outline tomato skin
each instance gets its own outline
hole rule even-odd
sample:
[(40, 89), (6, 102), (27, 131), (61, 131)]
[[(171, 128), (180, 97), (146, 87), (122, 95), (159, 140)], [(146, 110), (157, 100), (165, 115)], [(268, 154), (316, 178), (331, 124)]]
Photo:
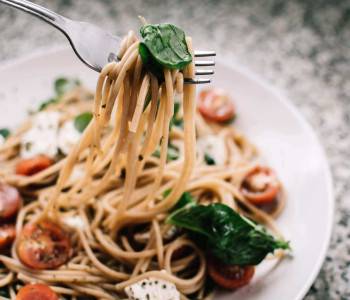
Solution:
[(64, 230), (58, 225), (50, 221), (43, 221), (39, 223), (29, 223), (25, 225), (19, 237), (17, 247), (17, 253), (22, 263), (31, 268), (40, 270), (47, 269), (54, 269), (64, 264), (69, 259), (71, 248), (70, 239)]
[(210, 121), (221, 123), (225, 123), (231, 120), (235, 117), (235, 108), (232, 101), (228, 95), (223, 91), (219, 89), (207, 89), (201, 91), (198, 98), (198, 109), (202, 116)]
[(0, 249), (5, 249), (11, 246), (13, 242), (15, 239), (16, 233), (15, 226), (12, 224), (3, 224), (5, 225), (0, 225)]
[(40, 284), (36, 283), (38, 284), (28, 284), (21, 288), (17, 294), (16, 299), (17, 300), (59, 300), (59, 299), (56, 293), (48, 286), (44, 284)]
[[(273, 170), (267, 167), (257, 166), (251, 171), (247, 174), (243, 182), (241, 187), (241, 191), (243, 195), (247, 200), (256, 205), (262, 205), (269, 204), (273, 203), (276, 199), (281, 189), (280, 185), (275, 174)], [(269, 179), (266, 182), (263, 187), (256, 188), (255, 189), (251, 183), (254, 179), (253, 180), (254, 176), (264, 176)]]
[(248, 284), (251, 280), (255, 272), (255, 266), (244, 266), (230, 265), (226, 265), (214, 259), (208, 259), (208, 272), (210, 276), (214, 281), (217, 284), (221, 287), (227, 289), (236, 289), (244, 286)]
[(0, 183), (0, 221), (2, 221), (7, 220), (12, 218), (16, 215), (22, 204), (22, 200), (20, 195), (17, 189), (16, 188), (9, 185), (8, 184)]
[(44, 155), (40, 155), (33, 158), (28, 159), (24, 159), (18, 162), (16, 166), (16, 174), (26, 176), (30, 176), (40, 172), (53, 165), (54, 161), (50, 158)]

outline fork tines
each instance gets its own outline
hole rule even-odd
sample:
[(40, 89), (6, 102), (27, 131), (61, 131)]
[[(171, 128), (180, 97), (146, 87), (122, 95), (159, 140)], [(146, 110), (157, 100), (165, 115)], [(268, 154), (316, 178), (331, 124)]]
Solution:
[[(201, 84), (210, 83), (212, 79), (208, 78), (204, 78), (198, 77), (193, 79), (187, 78), (185, 79), (185, 83), (194, 84)], [(215, 66), (215, 61), (213, 60), (195, 60), (194, 62), (196, 67), (200, 67)], [(195, 57), (203, 58), (208, 57), (216, 56), (216, 55), (215, 51), (195, 51), (194, 54)], [(209, 75), (213, 75), (215, 73), (213, 69), (196, 69), (195, 74), (201, 76)]]
[(214, 51), (195, 51), (194, 54), (195, 57), (205, 57), (216, 56), (216, 52)]
[(195, 61), (195, 66), (213, 66), (215, 65), (215, 61), (209, 60), (198, 60), (200, 61)]

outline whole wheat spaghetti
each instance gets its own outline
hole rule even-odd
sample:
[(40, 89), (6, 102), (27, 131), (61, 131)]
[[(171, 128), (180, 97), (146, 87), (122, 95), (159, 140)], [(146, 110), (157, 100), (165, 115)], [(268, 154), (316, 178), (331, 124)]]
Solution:
[[(125, 299), (125, 288), (143, 279), (156, 278), (175, 284), (183, 300), (194, 294), (197, 299), (205, 299), (210, 294), (205, 289), (207, 274), (207, 255), (185, 232), (177, 229), (165, 220), (184, 192), (190, 192), (201, 204), (222, 203), (258, 222), (264, 224), (276, 235), (280, 235), (273, 220), (283, 209), (283, 197), (279, 198), (277, 205), (268, 213), (259, 206), (252, 204), (242, 192), (241, 186), (246, 177), (258, 164), (256, 148), (233, 127), (209, 122), (196, 110), (195, 85), (184, 84), (184, 78), (194, 78), (194, 63), (190, 63), (182, 71), (163, 68), (163, 82), (145, 68), (139, 53), (139, 40), (131, 31), (124, 39), (119, 55), (120, 61), (108, 63), (100, 73), (94, 95), (80, 86), (65, 94), (60, 102), (48, 107), (44, 110), (60, 112), (60, 124), (69, 120), (79, 112), (93, 110), (93, 118), (83, 133), (79, 141), (66, 156), (61, 157), (46, 169), (31, 176), (17, 175), (13, 170), (20, 159), (19, 152), (22, 136), (31, 127), (32, 116), (0, 148), (0, 180), (17, 187), (28, 200), (20, 210), (16, 222), (17, 238), (10, 251), (0, 255), (0, 287), (7, 291), (10, 299), (16, 299), (17, 290), (26, 283), (44, 283), (65, 299)], [(46, 220), (58, 224), (70, 236), (71, 250), (68, 260), (57, 268), (36, 270), (23, 263), (18, 255), (18, 238), (27, 223), (39, 223)], [(196, 140), (206, 136), (214, 136), (223, 142), (222, 164), (206, 164), (206, 153), (196, 145)], [(175, 101), (181, 107), (177, 113), (183, 121), (182, 126), (171, 126)], [(169, 146), (177, 150), (178, 157), (172, 160), (168, 158)], [(192, 54), (191, 38), (186, 38), (187, 46)], [(73, 176), (76, 169), (80, 169), (80, 177)], [(179, 255), (181, 249), (187, 250)]]

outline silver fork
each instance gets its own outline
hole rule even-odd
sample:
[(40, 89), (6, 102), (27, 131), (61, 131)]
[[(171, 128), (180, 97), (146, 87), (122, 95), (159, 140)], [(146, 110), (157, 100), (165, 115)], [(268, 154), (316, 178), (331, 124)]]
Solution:
[[(35, 16), (47, 22), (62, 32), (68, 39), (75, 53), (82, 62), (95, 71), (100, 72), (105, 64), (116, 59), (115, 53), (119, 52), (121, 42), (121, 38), (113, 35), (105, 31), (99, 27), (93, 24), (85, 22), (75, 21), (62, 16), (50, 10), (26, 0), (0, 0), (0, 2), (19, 9)], [(185, 78), (185, 83), (195, 84), (210, 83), (210, 78), (203, 78), (199, 77), (193, 79), (189, 78)], [(217, 54), (213, 51), (194, 51), (194, 57), (211, 57)], [(199, 67), (214, 66), (215, 62), (212, 60), (205, 60), (199, 61), (195, 60), (195, 65)], [(202, 76), (215, 74), (213, 69), (196, 69), (196, 75)]]

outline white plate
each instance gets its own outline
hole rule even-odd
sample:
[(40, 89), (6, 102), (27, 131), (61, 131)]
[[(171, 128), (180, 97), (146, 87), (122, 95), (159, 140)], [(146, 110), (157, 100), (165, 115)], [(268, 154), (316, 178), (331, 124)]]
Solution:
[[(231, 66), (219, 62), (216, 67), (215, 85), (223, 88), (230, 92), (237, 106), (238, 116), (236, 124), (258, 147), (269, 165), (273, 167), (284, 184), (288, 197), (287, 205), (277, 224), (291, 242), (294, 258), (285, 260), (273, 270), (266, 271), (266, 265), (258, 268), (258, 274), (249, 286), (234, 293), (217, 295), (216, 299), (225, 300), (243, 299), (248, 300), (299, 300), (305, 295), (319, 271), (326, 253), (330, 237), (333, 214), (333, 201), (331, 177), (324, 153), (309, 125), (290, 103), (278, 92), (270, 87), (255, 75), (240, 66)], [(70, 49), (62, 48), (36, 54), (4, 65), (0, 70), (0, 107), (1, 111), (0, 126), (15, 126), (25, 117), (26, 111), (52, 95), (52, 81), (59, 76), (79, 77), (88, 87), (94, 88), (97, 74), (87, 68), (77, 60)]]

